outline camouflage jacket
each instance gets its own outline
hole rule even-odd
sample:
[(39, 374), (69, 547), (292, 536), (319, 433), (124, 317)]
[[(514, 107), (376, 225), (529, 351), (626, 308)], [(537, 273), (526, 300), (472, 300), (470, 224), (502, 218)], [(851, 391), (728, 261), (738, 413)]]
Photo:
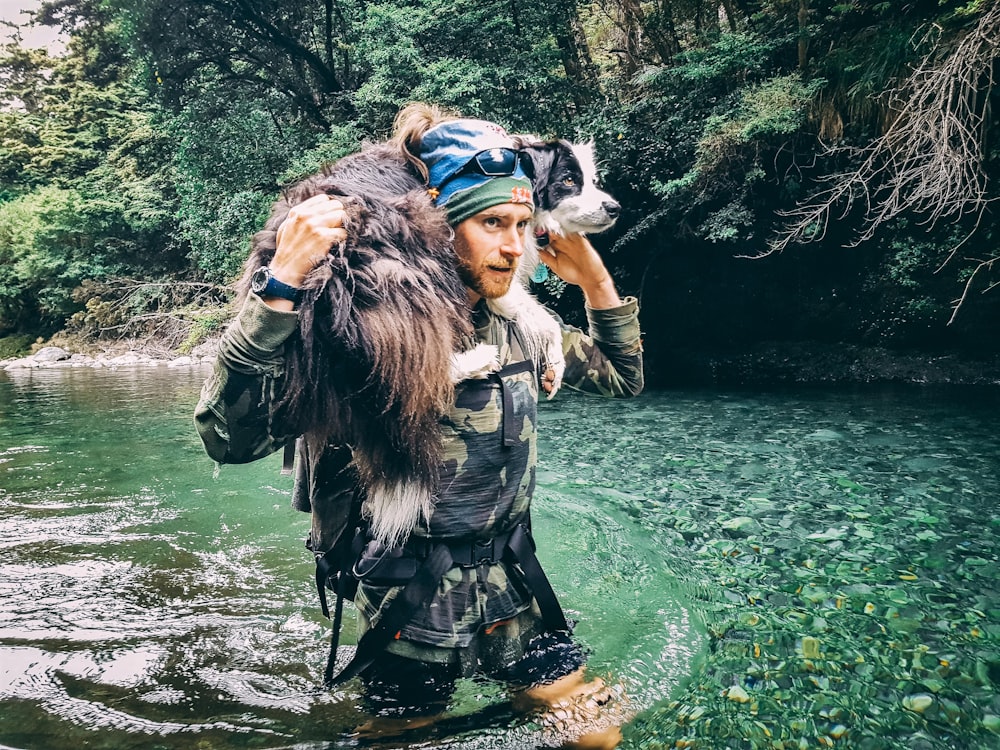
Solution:
[[(477, 341), (499, 346), (502, 369), (500, 377), (459, 383), (451, 412), (442, 420), (444, 458), (431, 516), (413, 535), (435, 539), (487, 539), (509, 530), (527, 517), (535, 482), (537, 425), (538, 367), (526, 362), (516, 321), (505, 319), (480, 302), (473, 312)], [(210, 457), (224, 463), (245, 463), (271, 453), (296, 436), (284, 434), (272, 421), (269, 407), (282, 385), (284, 342), (296, 328), (296, 314), (273, 311), (252, 294), (224, 336), (213, 375), (206, 381), (194, 420)], [(501, 564), (474, 569), (454, 567), (444, 576), (435, 599), (419, 610), (402, 633), (402, 640), (442, 647), (463, 647), (485, 626), (510, 619), (530, 606), (531, 595), (518, 569)], [(614, 397), (638, 395), (643, 386), (642, 361), (636, 300), (629, 298), (617, 309), (587, 311), (590, 334), (564, 325), (563, 344), (566, 360), (564, 387)], [(311, 456), (300, 446), (293, 505), (312, 512), (311, 540), (314, 551), (324, 552), (339, 538), (347, 522), (346, 507), (354, 490), (347, 449), (332, 447), (321, 456)], [(363, 629), (377, 621), (382, 604), (396, 594), (397, 588), (368, 585), (362, 580), (356, 599)]]

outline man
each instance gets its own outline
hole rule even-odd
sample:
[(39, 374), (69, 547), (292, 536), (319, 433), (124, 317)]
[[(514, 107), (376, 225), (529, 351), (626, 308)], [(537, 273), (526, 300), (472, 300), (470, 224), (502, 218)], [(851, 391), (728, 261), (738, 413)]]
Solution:
[[(488, 304), (506, 293), (514, 281), (533, 211), (531, 184), (515, 157), (500, 167), (483, 166), (483, 156), (503, 162), (515, 144), (499, 126), (479, 120), (442, 118), (438, 112), (417, 105), (401, 112), (395, 138), (427, 180), (428, 191), (454, 229), (454, 250), (471, 307), (476, 342), (497, 347), (500, 368), (487, 378), (468, 379), (456, 384), (454, 403), (441, 422), (442, 461), (431, 506), (416, 513), (402, 544), (378, 538), (382, 510), (366, 507), (367, 546), (353, 568), (359, 579), (355, 601), (360, 617), (358, 654), (342, 675), (361, 673), (368, 701), (377, 714), (408, 717), (438, 713), (445, 707), (457, 678), (479, 673), (507, 682), (518, 706), (547, 710), (557, 705), (575, 726), (568, 747), (614, 747), (620, 737), (616, 724), (598, 716), (610, 696), (602, 682), (583, 679), (583, 654), (571, 638), (563, 616), (532, 551), (528, 514), (535, 483), (538, 389), (551, 390), (551, 372), (542, 373), (523, 321), (505, 319)], [(207, 381), (195, 419), (210, 456), (220, 461), (260, 455), (281, 445), (281, 427), (257, 414), (269, 401), (260, 394), (282, 388), (283, 346), (296, 329), (295, 301), (251, 292), (222, 342), (214, 375)], [(543, 262), (566, 282), (582, 288), (591, 335), (564, 326), (565, 385), (613, 396), (636, 396), (643, 385), (636, 300), (621, 300), (598, 253), (582, 235), (552, 238)], [(294, 206), (279, 229), (269, 274), (287, 287), (298, 288), (334, 245), (346, 241), (344, 205), (321, 194)], [(344, 498), (352, 495), (349, 448), (333, 446), (300, 462), (295, 503), (313, 512), (311, 547), (320, 559), (345, 532)], [(259, 424), (263, 435), (232, 427)]]

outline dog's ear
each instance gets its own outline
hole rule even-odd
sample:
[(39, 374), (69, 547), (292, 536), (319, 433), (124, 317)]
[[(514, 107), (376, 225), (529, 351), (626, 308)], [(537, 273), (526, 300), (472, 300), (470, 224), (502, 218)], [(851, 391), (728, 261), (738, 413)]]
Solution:
[(547, 196), (544, 188), (548, 183), (552, 169), (556, 162), (560, 144), (556, 142), (531, 144), (527, 146), (521, 151), (528, 157), (522, 161), (522, 165), (533, 186), (533, 197), (536, 208), (545, 209), (552, 208), (548, 204)]

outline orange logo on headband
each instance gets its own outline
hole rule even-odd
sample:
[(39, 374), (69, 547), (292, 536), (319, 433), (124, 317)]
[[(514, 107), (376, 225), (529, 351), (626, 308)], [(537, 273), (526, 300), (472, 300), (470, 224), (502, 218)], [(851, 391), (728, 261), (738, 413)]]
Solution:
[(513, 187), (512, 192), (511, 203), (523, 203), (530, 204), (532, 201), (532, 194), (531, 190), (525, 187)]

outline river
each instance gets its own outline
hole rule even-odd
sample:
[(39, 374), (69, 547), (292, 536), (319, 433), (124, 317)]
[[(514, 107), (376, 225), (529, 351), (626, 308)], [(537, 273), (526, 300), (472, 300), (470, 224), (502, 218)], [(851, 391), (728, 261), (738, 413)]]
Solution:
[[(534, 516), (541, 558), (590, 656), (588, 669), (621, 686), (637, 715), (624, 729), (624, 748), (1000, 748), (1000, 592), (997, 541), (1000, 530), (1000, 433), (995, 424), (1000, 398), (995, 391), (908, 389), (656, 392), (622, 403), (570, 394), (542, 405), (541, 464)], [(533, 748), (545, 744), (537, 725), (511, 713), (499, 686), (475, 680), (460, 684), (448, 722), (404, 737), (359, 740), (352, 731), (365, 720), (354, 683), (332, 693), (319, 690), (329, 631), (311, 590), (312, 561), (303, 546), (309, 518), (289, 508), (290, 486), (276, 456), (249, 466), (216, 467), (203, 453), (190, 419), (205, 370), (136, 369), (113, 372), (85, 369), (0, 372), (0, 745), (9, 748), (300, 748)]]

